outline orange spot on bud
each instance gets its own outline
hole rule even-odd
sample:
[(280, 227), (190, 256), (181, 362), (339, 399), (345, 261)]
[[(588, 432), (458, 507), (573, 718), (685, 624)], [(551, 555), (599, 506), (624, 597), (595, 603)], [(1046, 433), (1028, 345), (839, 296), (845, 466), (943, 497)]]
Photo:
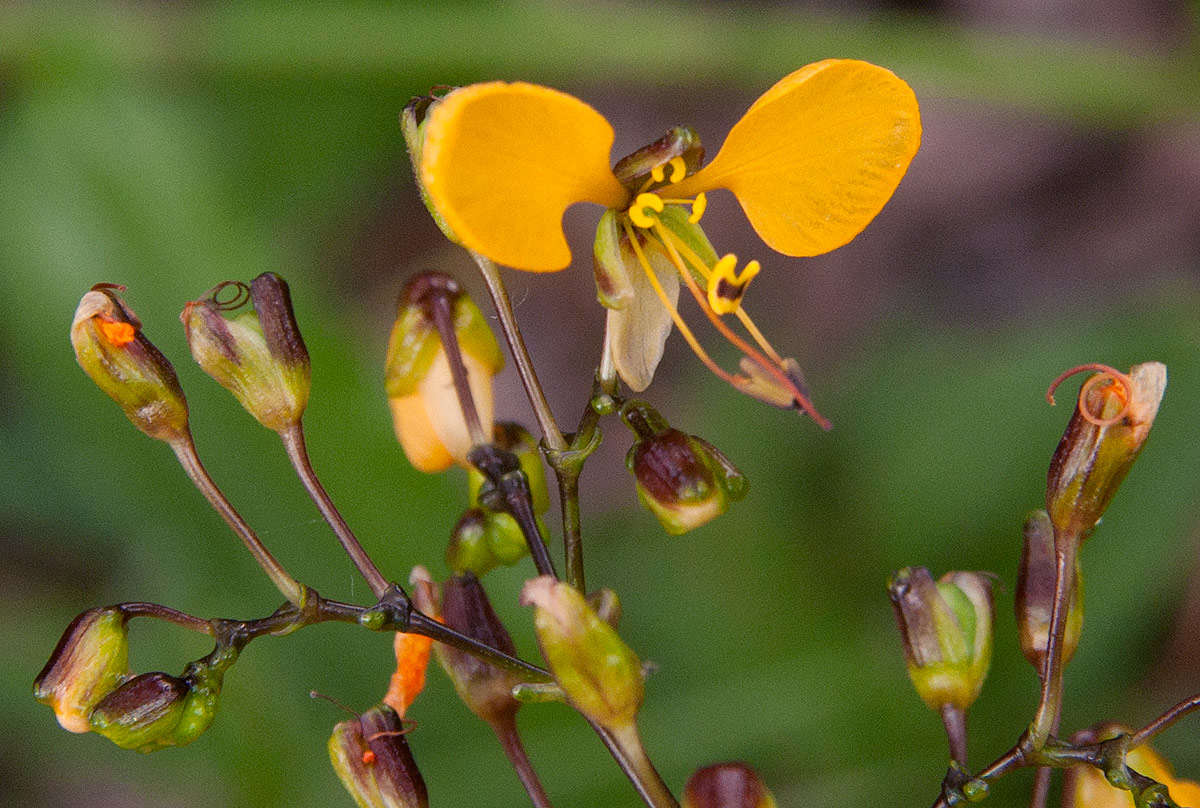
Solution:
[(97, 316), (96, 320), (98, 328), (108, 342), (117, 347), (121, 347), (133, 341), (136, 335), (136, 331), (133, 325), (127, 322), (105, 319)]
[(373, 765), (376, 760), (376, 755), (373, 751), (368, 749), (363, 752), (361, 757), (363, 765)]

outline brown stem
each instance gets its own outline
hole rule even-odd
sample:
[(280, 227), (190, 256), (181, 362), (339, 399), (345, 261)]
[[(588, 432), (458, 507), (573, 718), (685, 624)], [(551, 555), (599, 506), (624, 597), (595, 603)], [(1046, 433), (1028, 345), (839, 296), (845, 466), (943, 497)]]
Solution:
[(286, 451), (293, 466), (307, 491), (340, 543), (368, 584), (376, 597), (381, 597), (391, 586), (352, 532), (320, 482), (311, 464), (307, 451), (302, 424), (298, 420), (294, 425), (279, 432)]
[(428, 295), (424, 301), (426, 312), (437, 330), (447, 359), (459, 405), (473, 445), (491, 442), (492, 436), (484, 432), (470, 386), (468, 375), (454, 326), (452, 300), (448, 293), (435, 293)]
[(951, 759), (965, 767), (967, 763), (968, 748), (966, 722), (966, 714), (962, 709), (947, 703), (941, 710), (941, 714), (949, 745)]
[[(1049, 794), (1053, 769), (1048, 767), (1040, 767), (1036, 770), (1034, 782), (1031, 793), (1030, 808), (1045, 808)], [(1064, 801), (1064, 805), (1070, 804)]]
[(627, 726), (609, 730), (589, 721), (622, 770), (630, 780), (639, 795), (649, 808), (679, 808), (679, 804), (646, 754), (636, 727), (632, 722)]
[(552, 804), (530, 761), (517, 729), (514, 715), (509, 714), (490, 723), (500, 742), (506, 755), (517, 774), (535, 808), (552, 808)]
[(1040, 750), (1057, 729), (1061, 714), (1063, 691), (1063, 639), (1070, 602), (1075, 583), (1076, 557), (1079, 542), (1075, 536), (1059, 536), (1056, 530), (1055, 543), (1056, 577), (1050, 630), (1048, 635), (1040, 699), (1034, 719), (1027, 733), (1027, 740), (1034, 750)]
[(285, 598), (299, 608), (303, 607), (305, 596), (305, 587), (290, 576), (262, 543), (251, 528), (229, 502), (210, 477), (199, 458), (190, 434), (185, 432), (183, 436), (173, 440), (169, 444), (188, 476), (230, 528), (240, 537), (247, 548)]
[(1172, 725), (1181, 718), (1200, 707), (1200, 693), (1182, 701), (1173, 706), (1145, 727), (1133, 734), (1130, 741), (1130, 749), (1141, 745)]

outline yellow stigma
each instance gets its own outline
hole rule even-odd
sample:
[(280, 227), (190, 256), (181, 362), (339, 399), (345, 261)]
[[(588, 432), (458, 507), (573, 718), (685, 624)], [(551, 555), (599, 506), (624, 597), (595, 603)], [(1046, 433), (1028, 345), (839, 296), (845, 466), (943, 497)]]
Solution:
[(665, 167), (669, 166), (672, 172), (669, 181), (671, 183), (675, 183), (681, 181), (686, 175), (686, 165), (682, 157), (677, 156), (670, 159), (667, 163), (654, 166), (651, 170), (651, 176), (654, 183), (663, 182), (665, 174)]
[(707, 283), (707, 299), (712, 310), (719, 315), (731, 314), (740, 308), (741, 301), (750, 282), (759, 273), (761, 266), (757, 260), (750, 260), (739, 275), (736, 270), (737, 260), (734, 254), (726, 254), (713, 267)]
[(636, 198), (633, 205), (629, 208), (627, 212), (631, 222), (639, 228), (651, 228), (657, 219), (646, 212), (647, 208), (655, 212), (662, 212), (664, 208), (664, 202), (661, 197), (653, 193), (641, 193)]

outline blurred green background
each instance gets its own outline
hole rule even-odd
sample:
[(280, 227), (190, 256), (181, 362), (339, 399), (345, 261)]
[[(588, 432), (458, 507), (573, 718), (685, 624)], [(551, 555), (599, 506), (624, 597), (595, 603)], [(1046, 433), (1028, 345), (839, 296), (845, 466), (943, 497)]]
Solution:
[[(466, 257), (442, 241), (416, 198), (396, 120), (406, 100), (434, 85), (517, 77), (571, 90), (606, 114), (617, 129), (616, 158), (678, 123), (695, 124), (711, 149), (760, 91), (797, 66), (831, 55), (871, 59), (909, 80), (922, 103), (925, 143), (891, 204), (857, 241), (827, 257), (789, 261), (757, 244), (732, 199), (714, 197), (706, 227), (718, 247), (765, 263), (747, 305), (780, 349), (800, 359), (833, 432), (739, 396), (705, 374), (676, 336), (649, 396), (677, 426), (715, 442), (750, 476), (752, 494), (723, 518), (684, 537), (670, 538), (638, 507), (621, 459), (630, 438), (616, 422), (582, 480), (589, 583), (614, 587), (625, 600), (624, 636), (657, 666), (641, 721), (650, 753), (676, 790), (699, 764), (742, 758), (757, 766), (783, 806), (929, 805), (946, 764), (940, 726), (909, 688), (883, 584), (890, 570), (910, 564), (995, 571), (1000, 577), (995, 669), (971, 717), (973, 764), (989, 761), (1019, 735), (1036, 702), (1036, 678), (1016, 649), (1011, 596), (1023, 514), (1039, 504), (1046, 465), (1070, 410), (1043, 402), (1044, 384), (1073, 363), (1166, 361), (1171, 384), (1148, 447), (1084, 554), (1088, 629), (1067, 678), (1066, 728), (1108, 718), (1139, 724), (1198, 688), (1200, 411), (1200, 74), (1196, 7), (1159, 0), (943, 0), (933, 3), (839, 0), (810, 4), (461, 3), (411, 4), (8, 3), (0, 11), (0, 281), (3, 408), (0, 412), (0, 688), (0, 804), (19, 806), (349, 806), (328, 764), (324, 744), (339, 711), (306, 695), (315, 689), (361, 709), (380, 698), (391, 664), (387, 639), (338, 625), (254, 643), (228, 678), (218, 721), (195, 745), (142, 757), (93, 736), (67, 735), (29, 694), (31, 681), (72, 616), (91, 605), (149, 599), (202, 615), (249, 617), (269, 613), (279, 598), (159, 444), (143, 438), (76, 368), (66, 337), (76, 300), (95, 281), (122, 282), (149, 335), (179, 366), (200, 451), (220, 485), (286, 565), (329, 597), (370, 599), (290, 473), (277, 443), (191, 363), (176, 316), (184, 303), (219, 282), (274, 270), (288, 278), (314, 364), (314, 397), (306, 420), (314, 462), (341, 509), (385, 571), (402, 581), (417, 562), (444, 576), (443, 543), (466, 498), (460, 471), (433, 478), (414, 473), (395, 444), (382, 390), (381, 362), (397, 289), (418, 268), (445, 268), (478, 290)], [(582, 408), (602, 325), (585, 256), (594, 210), (567, 214), (578, 267), (554, 276), (507, 276), (555, 410), (569, 423)], [(436, 806), (520, 806), (525, 798), (488, 730), (459, 704), (443, 675), (433, 670), (410, 737)], [(530, 752), (557, 805), (633, 806), (637, 799), (586, 727), (564, 707), (540, 705), (521, 712)], [(164, 627), (135, 627), (134, 667), (176, 672), (205, 645)], [(516, 593), (528, 567), (493, 572), (488, 587), (526, 654), (536, 654)], [(1161, 739), (1182, 773), (1200, 778), (1200, 724), (1190, 721)], [(510, 368), (498, 380), (500, 414), (532, 423)], [(1005, 779), (989, 805), (1025, 805), (1029, 776)]]

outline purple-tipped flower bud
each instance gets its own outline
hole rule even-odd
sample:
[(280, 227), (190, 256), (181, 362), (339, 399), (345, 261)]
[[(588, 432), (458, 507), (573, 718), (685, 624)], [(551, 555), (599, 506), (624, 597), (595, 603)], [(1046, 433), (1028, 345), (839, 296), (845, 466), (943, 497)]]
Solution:
[(340, 722), (336, 725), (327, 745), (333, 767), (342, 783), (360, 808), (428, 808), (428, 799), (425, 785), (408, 745), (402, 721), (395, 711), (383, 704), (368, 709), (361, 717)]
[(1166, 367), (1156, 361), (1133, 366), (1128, 375), (1104, 366), (1090, 365), (1068, 371), (1051, 386), (1051, 393), (1059, 380), (1078, 370), (1093, 369), (1101, 371), (1084, 382), (1076, 409), (1051, 461), (1047, 479), (1046, 508), (1059, 539), (1082, 540), (1097, 523), (1141, 450), (1157, 413), (1167, 382)]
[(120, 405), (132, 423), (150, 437), (170, 442), (185, 437), (188, 431), (188, 411), (185, 398), (172, 365), (142, 333), (140, 320), (116, 293), (125, 287), (98, 283), (82, 297), (75, 313), (70, 336), (79, 365), (105, 393)]
[(78, 615), (66, 629), (45, 666), (34, 682), (34, 698), (53, 709), (61, 726), (72, 732), (81, 733), (89, 731), (89, 716), (93, 708), (107, 695), (121, 684), (129, 673), (126, 618), (118, 608), (95, 608)]
[(891, 577), (888, 587), (903, 642), (908, 671), (917, 692), (930, 708), (940, 712), (946, 705), (965, 711), (977, 698), (987, 674), (990, 663), (992, 643), (993, 608), (990, 578), (979, 572), (949, 572), (935, 583), (926, 568), (902, 568)]
[[(1028, 516), (1024, 526), (1024, 543), (1019, 565), (1014, 603), (1022, 652), (1039, 673), (1043, 670), (1053, 607), (1056, 573), (1056, 565), (1053, 527), (1045, 510), (1038, 510)], [(1062, 644), (1063, 664), (1069, 662), (1076, 650), (1080, 637), (1084, 615), (1081, 572), (1076, 555), (1075, 586), (1070, 602)]]
[(640, 660), (609, 624), (600, 619), (576, 589), (549, 576), (542, 576), (526, 582), (521, 595), (521, 604), (535, 606), (534, 625), (539, 645), (553, 675), (573, 706), (592, 721), (610, 730), (619, 731), (632, 727), (645, 693)]
[[(511, 721), (519, 705), (512, 695), (512, 688), (522, 680), (516, 674), (493, 666), (472, 655), (443, 643), (437, 643), (434, 648), (437, 659), (450, 678), (463, 702), (480, 718), (492, 725), (504, 725)], [(469, 573), (452, 576), (443, 586), (442, 619), (447, 626), (511, 656), (516, 656), (516, 650), (510, 635), (495, 613), (483, 588), (476, 577)]]
[(626, 465), (635, 478), (639, 501), (657, 517), (668, 534), (677, 535), (707, 523), (727, 509), (730, 502), (743, 498), (749, 488), (746, 478), (719, 450), (697, 436), (690, 436), (670, 427), (658, 412), (644, 402), (635, 400), (626, 403), (621, 412), (624, 421), (638, 437), (626, 456)]
[(386, 388), (393, 415), (395, 432), (412, 466), (429, 473), (443, 470), (455, 462), (468, 467), (467, 454), (474, 444), (454, 386), (450, 363), (430, 310), (435, 298), (449, 297), (454, 332), (463, 361), (474, 406), (485, 434), (492, 433), (493, 415), (492, 377), (503, 367), (503, 358), (496, 339), (479, 309), (451, 277), (427, 271), (412, 278), (401, 293), (399, 310), (390, 338), (386, 361)]
[[(500, 422), (495, 424), (493, 435), (493, 443), (498, 447), (513, 453), (517, 458), (529, 484), (535, 514), (544, 514), (549, 508), (549, 497), (544, 466), (539, 445), (531, 433), (520, 424), (512, 422)], [(468, 469), (469, 499), (474, 506), (480, 503), (480, 493), (486, 482), (486, 476), (476, 468), (472, 467)]]
[(683, 808), (775, 808), (776, 803), (772, 795), (749, 765), (741, 762), (732, 762), (708, 766), (697, 770), (689, 779), (685, 787), (682, 804)]
[(287, 283), (275, 273), (264, 273), (247, 285), (240, 282), (225, 282), (212, 289), (203, 298), (186, 304), (181, 316), (193, 357), (205, 371), (235, 396), (245, 409), (267, 428), (279, 431), (298, 424), (307, 405), (311, 386), (310, 359), (296, 323)]
[(146, 753), (169, 747), (184, 746), (198, 738), (211, 724), (216, 712), (224, 668), (206, 666), (193, 663), (182, 678), (159, 672), (145, 673), (132, 678), (110, 693), (95, 707), (90, 716), (91, 729), (107, 738), (120, 747)]

